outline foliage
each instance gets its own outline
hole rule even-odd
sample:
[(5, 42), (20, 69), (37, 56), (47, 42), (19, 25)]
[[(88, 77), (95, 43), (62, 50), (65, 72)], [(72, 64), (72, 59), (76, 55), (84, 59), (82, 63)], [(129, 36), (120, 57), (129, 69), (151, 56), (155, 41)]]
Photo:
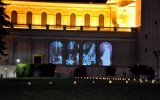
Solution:
[(107, 75), (111, 76), (115, 76), (116, 68), (115, 66), (110, 66), (105, 69), (106, 73), (106, 76), (109, 76)]
[(18, 63), (16, 69), (17, 77), (25, 77), (29, 76), (30, 68), (30, 64), (23, 63), (19, 63), (19, 65)]
[(33, 64), (30, 64), (30, 66), (29, 77), (33, 77), (34, 73), (34, 72), (36, 68), (35, 66), (37, 65)]
[(53, 77), (55, 72), (56, 65), (54, 64), (48, 63), (50, 64), (42, 64), (38, 65), (38, 68), (40, 72), (40, 77)]
[(2, 0), (0, 0), (0, 55), (5, 56), (7, 56), (7, 54), (3, 51), (7, 49), (5, 45), (6, 45), (6, 42), (4, 40), (6, 36), (7, 36), (9, 32), (7, 32), (4, 28), (5, 25), (7, 27), (11, 25), (11, 24), (9, 20), (9, 16), (5, 13), (5, 6), (7, 6), (7, 4), (3, 3)]
[(143, 75), (150, 79), (152, 79), (154, 76), (155, 71), (151, 68), (153, 67), (149, 67), (146, 65), (135, 65), (130, 67), (130, 72), (132, 72), (132, 74), (138, 77), (141, 75)]
[(75, 69), (75, 77), (86, 77), (86, 68), (84, 66), (80, 66), (80, 67)]
[(17, 73), (17, 77), (34, 77), (34, 72), (38, 70), (38, 74), (40, 74), (37, 76), (44, 77), (53, 77), (55, 72), (56, 65), (52, 64), (41, 64), (37, 66), (34, 64), (19, 63), (18, 65), (17, 63), (17, 68), (16, 69)]

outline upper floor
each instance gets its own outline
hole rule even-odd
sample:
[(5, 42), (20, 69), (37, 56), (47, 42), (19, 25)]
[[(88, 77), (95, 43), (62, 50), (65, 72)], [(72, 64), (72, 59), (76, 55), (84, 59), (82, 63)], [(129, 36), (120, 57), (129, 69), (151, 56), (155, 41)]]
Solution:
[[(105, 4), (97, 3), (99, 4), (93, 3), (76, 3), (56, 2), (39, 2), (27, 1), (5, 0), (5, 2), (9, 4), (6, 9), (7, 15), (9, 15), (10, 19), (10, 20), (15, 27), (24, 28), (25, 25), (40, 26), (46, 26), (44, 25), (53, 26), (66, 26), (72, 28), (73, 30), (77, 28), (73, 28), (82, 26), (86, 28), (86, 29), (93, 30), (93, 27), (98, 27), (102, 30), (106, 27), (121, 27), (125, 28), (136, 27), (136, 0), (119, 0), (120, 1), (127, 1), (125, 2), (118, 2), (118, 0), (114, 0), (110, 0)], [(60, 27), (56, 27), (57, 30)], [(39, 27), (40, 29), (43, 27)]]

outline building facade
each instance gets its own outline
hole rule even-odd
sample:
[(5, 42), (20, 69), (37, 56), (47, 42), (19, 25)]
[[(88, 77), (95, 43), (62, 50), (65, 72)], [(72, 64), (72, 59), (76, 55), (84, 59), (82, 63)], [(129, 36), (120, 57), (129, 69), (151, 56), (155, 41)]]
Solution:
[[(35, 64), (44, 63), (52, 63), (57, 65), (56, 72), (60, 73), (63, 76), (69, 75), (75, 71), (73, 70), (81, 65), (89, 66), (87, 68), (87, 75), (91, 77), (91, 65), (94, 64), (94, 76), (105, 76), (104, 69), (108, 66), (117, 66), (117, 76), (119, 76), (123, 73), (128, 73), (129, 66), (137, 64), (143, 64), (151, 66), (156, 68), (156, 58), (153, 53), (154, 49), (158, 51), (159, 44), (153, 45), (154, 43), (158, 43), (159, 33), (158, 26), (159, 18), (157, 13), (152, 14), (148, 16), (148, 10), (147, 5), (149, 5), (151, 1), (139, 0), (109, 0), (105, 3), (88, 3), (54, 2), (45, 2), (41, 1), (37, 2), (33, 1), (13, 0), (5, 0), (5, 2), (9, 4), (6, 9), (7, 14), (10, 16), (10, 20), (13, 25), (9, 28), (6, 29), (11, 32), (7, 39), (7, 46), (8, 48), (6, 52), (10, 55), (6, 57), (1, 58), (1, 64), (5, 66), (5, 60), (9, 61), (8, 64), (13, 66), (17, 64), (16, 60), (20, 59), (22, 63), (31, 63)], [(155, 8), (158, 7), (158, 0), (154, 0), (153, 7), (149, 11), (151, 12), (154, 10), (159, 11)], [(147, 25), (145, 24), (151, 24), (153, 21), (156, 27)]]

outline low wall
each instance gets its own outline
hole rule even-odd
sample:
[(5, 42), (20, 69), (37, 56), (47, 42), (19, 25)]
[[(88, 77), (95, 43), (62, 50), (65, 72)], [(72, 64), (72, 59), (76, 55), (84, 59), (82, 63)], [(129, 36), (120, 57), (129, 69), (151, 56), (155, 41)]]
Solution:
[(16, 66), (14, 65), (6, 65), (8, 66), (4, 65), (0, 65), (0, 74), (2, 75), (1, 78), (3, 77), (4, 78), (15, 78), (16, 76)]

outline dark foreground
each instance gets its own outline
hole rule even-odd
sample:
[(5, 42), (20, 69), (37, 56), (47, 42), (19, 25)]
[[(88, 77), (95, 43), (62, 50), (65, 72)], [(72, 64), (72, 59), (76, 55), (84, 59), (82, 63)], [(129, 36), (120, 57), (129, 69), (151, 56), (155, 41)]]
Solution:
[[(108, 80), (95, 80), (95, 82), (93, 85), (92, 80), (79, 80), (81, 79), (76, 80), (77, 84), (75, 86), (74, 83), (75, 79), (0, 79), (0, 100), (160, 100), (160, 84), (157, 83), (153, 84), (149, 82), (145, 83), (133, 82), (130, 81), (127, 85), (124, 81), (115, 81), (111, 84), (108, 83)], [(27, 82), (31, 82), (30, 86)]]

